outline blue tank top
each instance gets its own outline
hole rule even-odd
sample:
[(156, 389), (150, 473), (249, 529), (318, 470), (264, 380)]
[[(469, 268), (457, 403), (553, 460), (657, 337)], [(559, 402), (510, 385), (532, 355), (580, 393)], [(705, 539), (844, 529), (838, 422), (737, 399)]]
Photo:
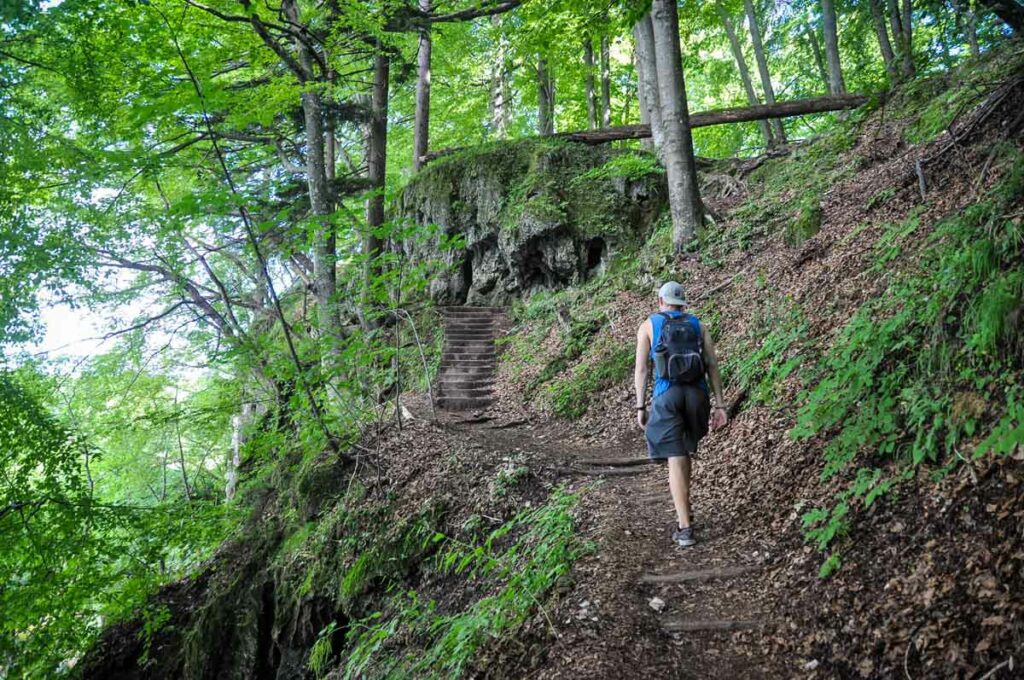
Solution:
[[(666, 319), (660, 312), (649, 317), (652, 325), (652, 339), (649, 356), (652, 363), (654, 359), (654, 349), (658, 344)], [(653, 391), (654, 399), (669, 389), (672, 383), (667, 379), (655, 375), (655, 379)], [(680, 318), (686, 314), (682, 311), (671, 310), (665, 313), (674, 318)], [(690, 315), (696, 325), (698, 334), (702, 333), (700, 322), (696, 316)], [(698, 385), (706, 392), (709, 391), (706, 382), (703, 378)]]

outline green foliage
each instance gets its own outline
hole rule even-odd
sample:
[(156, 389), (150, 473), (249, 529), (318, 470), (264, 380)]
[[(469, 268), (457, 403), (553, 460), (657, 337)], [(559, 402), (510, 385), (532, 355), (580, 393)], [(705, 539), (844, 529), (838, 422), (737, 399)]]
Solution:
[(723, 368), (724, 374), (737, 378), (748, 391), (753, 400), (766, 404), (777, 403), (784, 381), (805, 363), (809, 346), (807, 318), (800, 306), (791, 300), (773, 299), (763, 306), (756, 317), (745, 340), (749, 351), (737, 352), (728, 358)]
[(798, 245), (820, 232), (823, 216), (823, 212), (819, 198), (813, 195), (806, 195), (801, 199), (795, 218), (786, 225), (784, 233), (788, 244), (792, 246)]
[[(833, 434), (825, 450), (825, 478), (842, 473), (861, 455), (880, 462), (893, 460), (907, 465), (908, 475), (917, 465), (958, 460), (962, 448), (974, 446), (975, 455), (1010, 453), (1020, 440), (1019, 382), (1023, 355), (1020, 351), (1019, 326), (1011, 321), (1024, 304), (1019, 217), (1014, 217), (1024, 185), (1024, 158), (1017, 152), (1008, 156), (1006, 178), (982, 201), (938, 223), (919, 248), (923, 256), (914, 269), (894, 277), (885, 294), (866, 303), (839, 334), (817, 368), (792, 435), (805, 438), (825, 431)], [(808, 537), (823, 550), (844, 530), (849, 498), (863, 498), (867, 506), (892, 489), (899, 477), (883, 479), (879, 469), (861, 468), (831, 511), (818, 509), (804, 516)], [(919, 225), (913, 216), (906, 223), (892, 226), (876, 244), (880, 264), (893, 260)], [(1001, 400), (1007, 402), (1006, 412), (990, 434), (978, 443), (980, 420)]]
[(333, 621), (319, 632), (317, 639), (309, 653), (308, 668), (313, 672), (315, 677), (319, 680), (325, 676), (331, 664), (333, 653), (331, 639), (337, 629), (337, 623)]
[[(124, 496), (124, 487), (107, 488), (111, 473), (104, 456), (83, 436), (42, 407), (54, 397), (47, 380), (25, 368), (16, 374), (0, 372), (0, 530), (6, 545), (0, 555), (0, 609), (0, 666), (12, 677), (52, 677), (69, 669), (66, 664), (93, 641), (104, 621), (117, 621), (142, 605), (161, 583), (179, 577), (207, 556), (238, 520), (218, 504), (197, 500), (187, 506)], [(167, 610), (142, 608), (144, 649), (148, 651), (151, 638), (168, 620)]]
[(597, 356), (590, 362), (583, 362), (574, 367), (569, 374), (554, 381), (547, 389), (552, 409), (557, 416), (571, 420), (577, 419), (586, 413), (591, 395), (626, 378), (632, 370), (634, 363), (633, 348), (620, 346), (606, 351), (609, 353)]
[(664, 170), (653, 155), (636, 153), (627, 153), (614, 156), (603, 165), (588, 171), (572, 180), (574, 184), (584, 183), (596, 180), (623, 179), (629, 181), (638, 181), (653, 175), (663, 174)]
[[(542, 598), (584, 550), (575, 534), (571, 512), (577, 497), (557, 490), (543, 506), (524, 512), (492, 532), (479, 544), (465, 543), (439, 533), (429, 539), (440, 547), (433, 564), (437, 574), (486, 583), (493, 594), (472, 602), (457, 611), (441, 611), (436, 602), (424, 602), (415, 590), (395, 592), (389, 610), (374, 613), (353, 627), (349, 635), (350, 649), (344, 675), (348, 678), (368, 676), (396, 678), (439, 676), (457, 678), (470, 671), (479, 649), (489, 640), (500, 638), (516, 629), (539, 607), (543, 611)], [(402, 656), (387, 654), (388, 644), (399, 636), (421, 640), (422, 650)]]

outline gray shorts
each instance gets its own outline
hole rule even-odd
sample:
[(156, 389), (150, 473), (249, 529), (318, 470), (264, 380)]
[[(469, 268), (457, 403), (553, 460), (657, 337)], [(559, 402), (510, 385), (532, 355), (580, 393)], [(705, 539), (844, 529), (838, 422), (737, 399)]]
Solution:
[(692, 456), (696, 453), (698, 443), (708, 431), (710, 411), (710, 401), (708, 395), (702, 387), (695, 385), (673, 385), (652, 401), (647, 425), (645, 431), (650, 459), (658, 460), (681, 456)]

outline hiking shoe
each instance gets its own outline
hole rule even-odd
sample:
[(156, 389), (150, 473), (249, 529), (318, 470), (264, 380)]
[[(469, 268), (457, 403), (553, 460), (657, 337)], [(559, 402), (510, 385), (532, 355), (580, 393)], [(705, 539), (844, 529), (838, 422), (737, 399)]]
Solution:
[(696, 542), (693, 529), (692, 527), (687, 527), (685, 528), (676, 528), (672, 535), (672, 538), (674, 542), (683, 547), (688, 547), (694, 545)]

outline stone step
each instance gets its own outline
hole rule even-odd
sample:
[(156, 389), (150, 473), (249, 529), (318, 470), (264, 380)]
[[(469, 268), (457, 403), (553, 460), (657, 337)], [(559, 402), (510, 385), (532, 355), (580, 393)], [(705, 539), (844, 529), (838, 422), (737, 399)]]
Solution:
[(497, 365), (494, 358), (461, 358), (457, 359), (447, 358), (441, 358), (441, 371), (456, 368), (461, 368), (494, 371)]
[(462, 398), (442, 396), (437, 398), (437, 405), (442, 408), (448, 410), (464, 410), (483, 409), (489, 406), (493, 400), (492, 398)]
[(495, 344), (492, 338), (453, 338), (449, 336), (445, 340), (445, 346), (463, 346), (482, 347), (493, 348)]
[(460, 362), (458, 363), (442, 364), (439, 371), (439, 375), (456, 377), (467, 377), (485, 375), (491, 376), (495, 373), (493, 362), (481, 364), (468, 365)]
[(449, 340), (444, 343), (443, 348), (443, 353), (452, 352), (474, 352), (485, 351), (491, 353), (495, 352), (496, 348), (493, 342), (478, 342), (456, 341)]
[(446, 326), (444, 330), (444, 337), (446, 340), (453, 337), (457, 338), (480, 339), (492, 340), (499, 336), (490, 328), (469, 328), (471, 329), (461, 328), (453, 329)]
[(470, 351), (466, 352), (458, 351), (452, 352), (444, 352), (442, 355), (442, 362), (455, 363), (466, 361), (489, 362), (493, 365), (496, 361), (496, 355), (493, 351), (487, 352), (476, 352)]
[(459, 315), (458, 314), (482, 313), (493, 314), (501, 314), (505, 312), (505, 307), (473, 306), (443, 306), (438, 308), (442, 313)]
[(470, 387), (448, 388), (444, 386), (439, 386), (439, 392), (445, 396), (458, 396), (462, 397), (483, 396), (487, 396), (491, 394), (492, 390), (490, 386), (476, 387)]
[(462, 376), (457, 376), (443, 375), (438, 382), (439, 387), (445, 390), (452, 389), (483, 388), (490, 389), (494, 381), (493, 376), (470, 377)]

